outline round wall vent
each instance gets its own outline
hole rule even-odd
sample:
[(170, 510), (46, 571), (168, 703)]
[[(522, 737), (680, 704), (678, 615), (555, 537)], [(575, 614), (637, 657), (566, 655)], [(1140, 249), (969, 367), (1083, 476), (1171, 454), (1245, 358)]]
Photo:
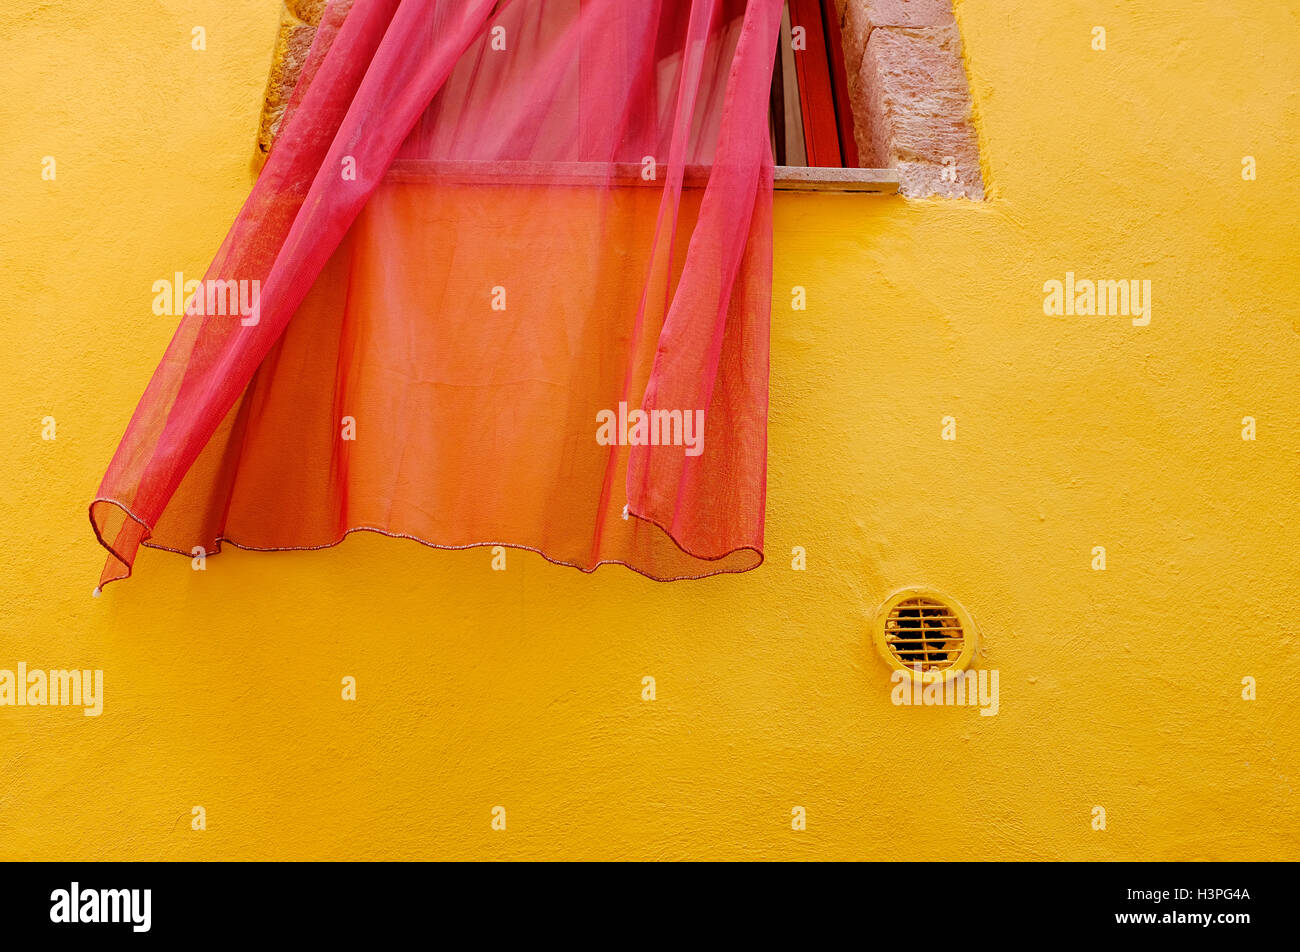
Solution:
[(972, 661), (978, 634), (969, 613), (953, 598), (931, 589), (914, 587), (895, 592), (881, 605), (874, 620), (874, 636), (877, 647), (893, 668), (904, 670), (924, 680), (942, 679), (967, 669)]

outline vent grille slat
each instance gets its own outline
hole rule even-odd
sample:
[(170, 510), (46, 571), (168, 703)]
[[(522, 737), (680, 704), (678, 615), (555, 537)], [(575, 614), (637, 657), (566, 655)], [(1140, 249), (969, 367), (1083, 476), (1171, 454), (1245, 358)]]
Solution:
[(912, 597), (903, 600), (891, 608), (884, 626), (885, 640), (897, 660), (910, 668), (919, 667), (922, 672), (943, 670), (952, 667), (963, 651), (966, 635), (961, 622), (952, 608), (943, 603), (927, 597)]

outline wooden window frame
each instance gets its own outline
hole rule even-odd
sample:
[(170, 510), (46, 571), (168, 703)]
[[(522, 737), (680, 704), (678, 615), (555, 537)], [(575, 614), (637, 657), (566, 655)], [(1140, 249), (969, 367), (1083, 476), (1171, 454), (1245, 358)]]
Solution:
[[(838, 12), (834, 0), (787, 0), (778, 52), (774, 66), (771, 109), (773, 149), (777, 160), (775, 188), (781, 190), (848, 191), (876, 194), (897, 194), (900, 175), (896, 169), (862, 169), (859, 163)], [(792, 29), (803, 26), (806, 48), (795, 52), (791, 48)], [(791, 123), (802, 132), (802, 141), (788, 134)]]
[(852, 110), (848, 100), (847, 79), (835, 0), (786, 0), (792, 26), (803, 26), (807, 46), (794, 57), (808, 166), (820, 168), (856, 168), (859, 163), (854, 133)]

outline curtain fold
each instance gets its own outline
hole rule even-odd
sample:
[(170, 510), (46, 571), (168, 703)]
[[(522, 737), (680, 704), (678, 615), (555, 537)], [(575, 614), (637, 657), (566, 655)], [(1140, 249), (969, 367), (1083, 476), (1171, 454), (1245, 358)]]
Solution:
[(89, 512), (94, 531), (109, 553), (100, 584), (129, 575), (140, 545), (211, 555), (225, 542), (252, 549), (317, 548), (335, 544), (353, 530), (371, 530), (443, 547), (519, 546), (584, 570), (615, 561), (660, 580), (751, 569), (761, 561), (765, 486), (772, 169), (766, 114), (781, 0), (460, 0), (333, 0), (326, 12), (265, 167), (189, 305), (125, 432)]

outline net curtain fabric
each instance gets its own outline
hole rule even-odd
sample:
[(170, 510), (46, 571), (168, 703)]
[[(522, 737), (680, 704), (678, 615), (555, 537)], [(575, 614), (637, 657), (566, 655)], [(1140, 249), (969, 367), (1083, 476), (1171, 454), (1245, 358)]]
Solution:
[(752, 569), (762, 561), (770, 313), (772, 165), (767, 110), (782, 0), (460, 0), (337, 0), (328, 6), (269, 158), (182, 319), (125, 432), (89, 511), (95, 533), (109, 553), (100, 584), (129, 575), (140, 546), (212, 554), (226, 542), (249, 549), (320, 548), (362, 528), (444, 547), (513, 544), (585, 570), (613, 561), (662, 580)]

